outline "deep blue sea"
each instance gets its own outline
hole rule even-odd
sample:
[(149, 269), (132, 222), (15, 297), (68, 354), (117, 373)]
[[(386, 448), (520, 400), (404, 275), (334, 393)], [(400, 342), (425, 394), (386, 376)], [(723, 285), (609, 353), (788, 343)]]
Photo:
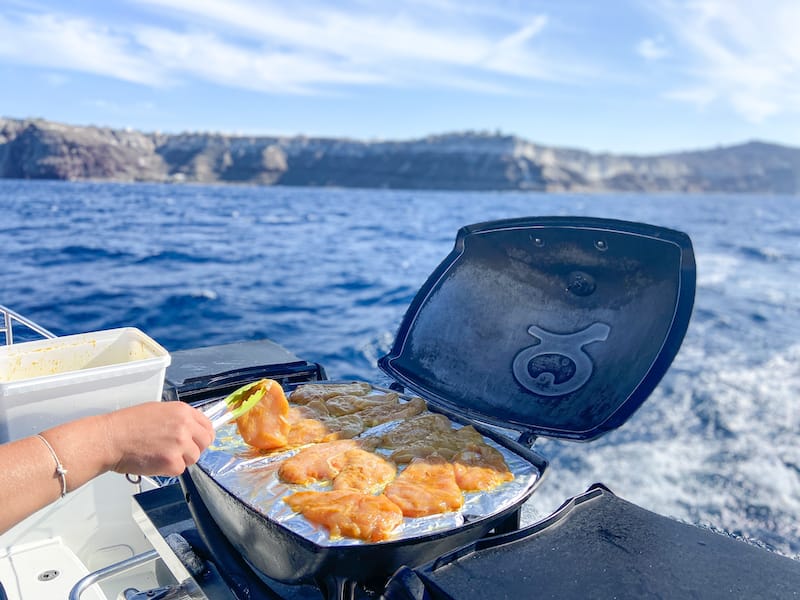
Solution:
[(617, 494), (655, 512), (751, 539), (792, 557), (800, 553), (800, 198), (783, 196), (483, 193), (47, 182), (0, 180), (0, 302), (60, 335), (125, 326), (137, 326), (171, 351), (269, 337), (306, 359), (324, 364), (330, 377), (357, 377), (380, 382), (375, 360), (388, 351), (400, 320), (419, 287), (450, 250), (460, 226), (500, 218), (553, 215), (585, 215), (647, 222), (684, 231), (692, 237), (697, 261), (698, 285), (693, 316), (683, 346), (666, 376), (645, 404), (618, 430), (588, 444), (540, 440), (536, 447), (552, 462), (545, 481), (525, 507), (525, 521), (538, 520), (598, 480)]

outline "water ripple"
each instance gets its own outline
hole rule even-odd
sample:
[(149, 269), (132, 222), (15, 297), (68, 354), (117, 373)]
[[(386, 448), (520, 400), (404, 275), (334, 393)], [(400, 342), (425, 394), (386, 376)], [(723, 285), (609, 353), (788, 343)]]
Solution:
[(494, 219), (538, 215), (585, 215), (647, 222), (688, 232), (694, 243), (699, 283), (694, 312), (682, 349), (659, 387), (624, 427), (590, 444), (541, 439), (538, 447), (551, 461), (551, 475), (524, 510), (530, 519), (544, 516), (597, 480), (620, 495), (656, 512), (760, 540), (790, 557), (800, 553), (800, 412), (800, 286), (800, 198), (784, 197), (669, 195), (570, 195), (363, 190), (41, 182), (0, 180), (3, 250), (0, 274), (1, 301), (61, 335), (128, 325), (141, 328), (171, 351), (269, 337), (309, 360), (323, 364), (331, 376), (383, 380), (375, 364), (389, 349), (402, 316), (422, 283), (451, 250), (459, 227)]

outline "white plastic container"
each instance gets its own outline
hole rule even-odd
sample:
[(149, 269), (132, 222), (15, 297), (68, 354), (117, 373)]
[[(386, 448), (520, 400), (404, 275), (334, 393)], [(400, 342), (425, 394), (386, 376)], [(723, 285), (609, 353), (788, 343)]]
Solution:
[(171, 360), (168, 351), (135, 327), (115, 329), (27, 342), (0, 347), (0, 442), (19, 439), (72, 419), (102, 413), (148, 401), (157, 401), (161, 399), (166, 369)]

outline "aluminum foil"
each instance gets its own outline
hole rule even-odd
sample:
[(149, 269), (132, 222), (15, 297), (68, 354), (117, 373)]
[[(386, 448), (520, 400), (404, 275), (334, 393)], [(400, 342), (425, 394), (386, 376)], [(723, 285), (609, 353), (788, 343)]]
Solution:
[[(235, 424), (227, 424), (218, 429), (216, 439), (200, 458), (198, 465), (225, 489), (256, 512), (320, 546), (345, 546), (372, 543), (350, 538), (331, 539), (326, 528), (314, 524), (292, 510), (284, 501), (285, 497), (301, 490), (330, 490), (330, 484), (293, 485), (282, 482), (278, 476), (279, 465), (286, 458), (298, 452), (300, 448), (283, 451), (264, 453), (246, 444), (238, 434)], [(496, 514), (509, 507), (517, 505), (525, 498), (541, 476), (539, 470), (527, 460), (484, 435), (484, 441), (502, 453), (509, 468), (514, 475), (514, 480), (489, 491), (464, 493), (464, 505), (458, 511), (418, 518), (405, 518), (388, 541), (400, 540), (452, 529), (476, 519)], [(397, 426), (402, 421), (393, 421), (365, 430), (355, 440), (383, 433)], [(387, 456), (392, 452), (379, 447), (375, 452)], [(408, 397), (401, 396), (401, 402), (408, 401)], [(453, 427), (457, 429), (461, 424), (453, 422)], [(375, 389), (384, 394), (387, 390)], [(398, 472), (405, 466), (399, 465)]]

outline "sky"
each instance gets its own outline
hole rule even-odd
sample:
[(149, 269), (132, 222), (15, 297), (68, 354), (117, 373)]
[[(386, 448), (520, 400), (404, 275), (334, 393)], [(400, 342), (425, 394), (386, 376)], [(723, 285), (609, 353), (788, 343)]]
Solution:
[(263, 0), (106, 0), (36, 1), (0, 0), (0, 116), (173, 133), (196, 131), (248, 135), (299, 135), (374, 140), (406, 140), (446, 133), (475, 131), (515, 135), (537, 144), (620, 154), (651, 154), (725, 146), (758, 140), (800, 147), (800, 0), (503, 0), (281, 1)]

